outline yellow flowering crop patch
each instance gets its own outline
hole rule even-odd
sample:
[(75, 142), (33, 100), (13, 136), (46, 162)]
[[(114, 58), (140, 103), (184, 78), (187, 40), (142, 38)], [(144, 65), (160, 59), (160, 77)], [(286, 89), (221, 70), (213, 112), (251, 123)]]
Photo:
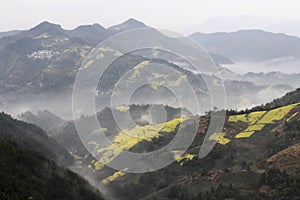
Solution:
[(254, 134), (256, 132), (254, 131), (244, 131), (235, 136), (235, 138), (239, 139), (242, 138), (247, 138)]
[(247, 119), (248, 123), (253, 124), (254, 124), (267, 112), (265, 111), (256, 111), (258, 112), (253, 112), (248, 114)]
[(144, 61), (140, 63), (133, 68), (134, 70), (133, 75), (128, 79), (133, 80), (134, 80), (138, 77), (140, 76), (140, 72), (139, 70), (143, 68), (151, 62), (147, 60), (145, 61)]
[(156, 90), (162, 85), (159, 83), (150, 83), (150, 87), (155, 90)]
[(160, 135), (160, 133), (167, 132), (174, 132), (179, 124), (189, 118), (179, 118), (160, 124), (155, 125), (137, 126), (130, 130), (126, 130), (120, 131), (118, 135), (113, 139), (113, 144), (105, 148), (99, 148), (93, 153), (97, 155), (101, 154), (101, 158), (94, 164), (96, 170), (100, 170), (104, 167), (104, 163), (109, 163), (114, 159), (124, 150), (128, 150), (137, 144), (142, 141), (152, 141), (153, 138), (158, 138)]
[(129, 108), (128, 106), (117, 106), (116, 109), (117, 110), (121, 112), (126, 112), (130, 109)]
[(224, 145), (228, 144), (231, 140), (227, 138), (225, 138), (226, 133), (224, 132), (220, 133), (215, 133), (210, 136), (209, 140), (213, 140), (217, 141), (217, 143)]
[(114, 53), (115, 56), (121, 56), (124, 54), (118, 50), (114, 49), (113, 49), (110, 47), (101, 47), (97, 50), (99, 51), (107, 53), (108, 52)]
[(294, 108), (298, 105), (300, 104), (298, 102), (297, 104), (293, 104), (286, 106), (281, 107), (276, 109), (274, 109), (266, 113), (258, 122), (260, 124), (266, 124), (273, 123), (275, 121), (281, 120)]
[(107, 184), (108, 182), (112, 182), (113, 181), (119, 177), (126, 175), (125, 174), (125, 172), (119, 171), (115, 172), (112, 176), (107, 177), (106, 179), (102, 180), (102, 183)]
[(298, 112), (295, 113), (290, 117), (286, 120), (287, 122), (291, 121), (294, 117), (298, 115)]
[(186, 153), (186, 154), (180, 156), (181, 153), (183, 153), (179, 150), (180, 151), (175, 151), (171, 152), (174, 154), (174, 158), (182, 167), (184, 164), (186, 159), (187, 162), (193, 160), (194, 157), (196, 157), (196, 155)]
[(262, 130), (265, 126), (265, 124), (255, 124), (248, 126), (248, 128), (244, 130), (246, 131), (244, 132), (251, 131), (258, 131)]
[(248, 119), (247, 121), (247, 115), (245, 114), (241, 114), (239, 115), (233, 115), (229, 117), (228, 121), (231, 122), (236, 122), (240, 121), (245, 122), (247, 123)]
[(158, 73), (152, 73), (154, 79), (156, 79), (164, 77), (165, 75)]
[(228, 121), (231, 122), (236, 122), (241, 121), (246, 123), (253, 124), (257, 122), (266, 112), (267, 111), (256, 111), (258, 112), (254, 112), (247, 114), (249, 115), (245, 114), (235, 115), (229, 117)]
[(187, 81), (187, 75), (181, 74), (177, 80), (175, 81), (169, 81), (168, 84), (170, 86), (180, 86), (181, 84), (184, 80)]

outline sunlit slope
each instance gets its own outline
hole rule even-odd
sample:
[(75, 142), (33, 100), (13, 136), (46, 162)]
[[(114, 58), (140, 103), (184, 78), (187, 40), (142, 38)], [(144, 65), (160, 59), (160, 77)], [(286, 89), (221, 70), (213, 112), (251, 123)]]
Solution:
[[(100, 170), (104, 168), (104, 163), (109, 163), (114, 159), (120, 154), (122, 150), (129, 150), (140, 142), (145, 141), (151, 142), (155, 138), (159, 138), (162, 134), (169, 133), (174, 133), (179, 125), (190, 118), (177, 118), (170, 121), (164, 123), (153, 125), (137, 126), (130, 130), (126, 130), (120, 131), (118, 135), (114, 139), (112, 145), (106, 148), (100, 148), (96, 150), (96, 153), (102, 153), (101, 155), (102, 157), (97, 162), (93, 162), (90, 166), (96, 170)], [(179, 165), (182, 166), (188, 161), (193, 159), (196, 156), (187, 153), (181, 156), (180, 155), (182, 154), (179, 150), (178, 152), (173, 152), (174, 158)], [(108, 183), (120, 177), (125, 175), (127, 173), (120, 171), (118, 171), (113, 174), (102, 180), (103, 183)], [(126, 169), (123, 170), (126, 171)]]
[(260, 131), (266, 126), (270, 124), (272, 124), (278, 121), (282, 120), (288, 116), (289, 116), (286, 120), (287, 121), (291, 120), (295, 115), (296, 117), (296, 113), (293, 113), (290, 117), (289, 115), (294, 108), (300, 105), (300, 103), (297, 103), (293, 104), (273, 109), (267, 112), (263, 111), (259, 112), (254, 112), (247, 115), (242, 115), (230, 116), (228, 120), (230, 122), (236, 122), (241, 121), (247, 123), (249, 126), (244, 130), (236, 135), (235, 138), (246, 138), (251, 136), (258, 131)]
[[(246, 128), (242, 132), (232, 133), (226, 132), (227, 128), (226, 125), (222, 133), (216, 133), (210, 136), (209, 140), (216, 140), (218, 144), (223, 145), (227, 145), (232, 141), (250, 137), (262, 130), (267, 126), (279, 121), (284, 122), (293, 120), (299, 113), (294, 109), (300, 106), (300, 103), (296, 103), (289, 105), (285, 106), (270, 110), (271, 111), (259, 111), (248, 113), (249, 114), (233, 115), (228, 117), (228, 123), (234, 126), (235, 123), (239, 123), (246, 124)], [(100, 170), (105, 166), (102, 163), (110, 161), (118, 155), (117, 147), (128, 150), (140, 142), (144, 140), (151, 141), (153, 138), (158, 137), (164, 132), (171, 132), (175, 131), (176, 126), (182, 122), (188, 119), (179, 119), (175, 119), (166, 123), (151, 126), (149, 125), (141, 127), (137, 127), (131, 130), (127, 134), (124, 132), (120, 132), (118, 136), (116, 136), (114, 140), (115, 146), (112, 146), (110, 151), (107, 149), (99, 149), (96, 151), (103, 152), (107, 151), (111, 153), (104, 154), (103, 159), (95, 163), (94, 162), (95, 169)], [(182, 166), (186, 163), (197, 157), (197, 155), (189, 154), (185, 154), (179, 157), (177, 152), (173, 152), (174, 154), (174, 159)], [(125, 172), (118, 171), (104, 179), (102, 182), (107, 184), (126, 174)], [(129, 135), (135, 135), (140, 136), (137, 138), (133, 137), (129, 137)], [(111, 155), (111, 160), (107, 159)]]
[(298, 143), (278, 152), (267, 159), (267, 164), (271, 166), (272, 167), (276, 167), (291, 174), (299, 174), (300, 172), (300, 143)]
[[(100, 148), (98, 143), (95, 141), (90, 141), (89, 144), (93, 146), (94, 150), (93, 154), (101, 157), (98, 161), (92, 161), (91, 165), (89, 165), (90, 168), (94, 168), (96, 170), (100, 170), (104, 168), (104, 163), (107, 164), (117, 157), (123, 150), (129, 150), (140, 142), (145, 141), (151, 142), (155, 138), (159, 138), (162, 134), (167, 133), (171, 133), (175, 132), (180, 123), (181, 123), (189, 119), (187, 118), (177, 118), (167, 122), (159, 124), (152, 125), (138, 126), (130, 130), (123, 130), (118, 133), (114, 138), (111, 145), (105, 148)], [(174, 156), (179, 163), (182, 159), (175, 152)], [(122, 173), (118, 173), (113, 176), (119, 177)], [(115, 180), (111, 177), (106, 180)]]
[[(232, 134), (227, 133), (226, 130), (224, 132), (220, 133), (216, 133), (210, 136), (210, 140), (216, 140), (218, 144), (224, 145), (228, 144), (232, 139), (237, 139), (248, 138), (250, 137), (257, 132), (262, 131), (267, 125), (274, 124), (275, 122), (284, 120), (288, 122), (298, 115), (298, 112), (292, 112), (295, 107), (300, 106), (300, 103), (296, 103), (289, 105), (285, 106), (270, 110), (271, 111), (257, 111), (246, 114), (244, 114), (232, 115), (228, 117), (228, 122), (233, 126), (237, 123), (244, 123), (248, 126), (245, 129), (240, 132), (237, 132), (232, 138)], [(231, 138), (226, 138), (228, 137), (229, 134)]]

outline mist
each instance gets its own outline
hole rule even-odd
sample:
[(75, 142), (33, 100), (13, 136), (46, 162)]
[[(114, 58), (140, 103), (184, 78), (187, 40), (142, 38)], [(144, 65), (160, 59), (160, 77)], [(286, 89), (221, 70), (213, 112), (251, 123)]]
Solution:
[(261, 72), (265, 73), (272, 72), (280, 72), (288, 74), (291, 74), (300, 73), (300, 60), (296, 60), (287, 58), (281, 58), (283, 59), (272, 60), (264, 62), (237, 62), (234, 64), (228, 65), (224, 65), (222, 66), (226, 67), (236, 73), (240, 74), (244, 74), (249, 72), (253, 72), (257, 73)]

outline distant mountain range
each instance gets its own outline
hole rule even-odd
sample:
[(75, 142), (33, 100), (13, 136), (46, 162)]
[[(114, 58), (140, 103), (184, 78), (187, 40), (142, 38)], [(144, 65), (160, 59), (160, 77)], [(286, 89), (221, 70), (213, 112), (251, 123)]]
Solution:
[(289, 59), (300, 60), (300, 38), (295, 36), (291, 36), (284, 34), (273, 33), (260, 30), (242, 30), (237, 32), (225, 33), (213, 33), (209, 34), (197, 33), (192, 34), (191, 37), (197, 41), (205, 48), (210, 52), (224, 56), (236, 62), (260, 62), (272, 60)]
[[(222, 132), (205, 136), (213, 110), (202, 116), (190, 114), (187, 109), (158, 105), (124, 105), (111, 108), (100, 108), (97, 116), (102, 130), (89, 125), (91, 116), (82, 116), (75, 121), (86, 127), (87, 147), (98, 153), (102, 161), (112, 162), (120, 155), (116, 145), (128, 151), (145, 153), (161, 148), (172, 140), (179, 129), (188, 135), (195, 125), (199, 125), (196, 136), (188, 151), (180, 156), (181, 147), (172, 152), (175, 161), (167, 167), (150, 173), (132, 174), (110, 168), (94, 158), (82, 144), (73, 120), (67, 121), (47, 110), (33, 114), (33, 109), (48, 109), (56, 113), (71, 113), (71, 96), (74, 79), (83, 61), (89, 53), (98, 43), (111, 36), (125, 30), (147, 27), (144, 23), (130, 19), (125, 22), (107, 29), (98, 24), (81, 26), (73, 30), (65, 30), (59, 25), (44, 22), (29, 30), (9, 34), (0, 39), (0, 109), (8, 108), (19, 113), (25, 109), (32, 110), (22, 114), (18, 117), (26, 122), (17, 120), (5, 113), (0, 113), (0, 199), (87, 199), (102, 199), (102, 195), (79, 176), (64, 167), (71, 169), (101, 188), (109, 198), (114, 199), (268, 199), (298, 199), (300, 184), (300, 136), (300, 88), (266, 104), (249, 109), (252, 104), (259, 104), (296, 88), (299, 81), (299, 74), (290, 75), (281, 73), (249, 73), (240, 75), (218, 65), (223, 75), (229, 107)], [(261, 62), (285, 58), (299, 59), (299, 38), (256, 30), (229, 33), (202, 34), (197, 32), (190, 37), (200, 42), (211, 54), (215, 61), (224, 64), (244, 61)], [(99, 81), (95, 96), (106, 97), (115, 94), (122, 94), (122, 90), (112, 90), (121, 76), (130, 71), (152, 83), (169, 74), (151, 74), (142, 67), (136, 67), (140, 62), (167, 66), (178, 72), (178, 79), (166, 83), (179, 88), (182, 79), (188, 79), (200, 101), (208, 110), (206, 101), (211, 100), (202, 75), (217, 86), (221, 82), (213, 73), (198, 74), (181, 66), (173, 60), (155, 59), (149, 55), (127, 54), (114, 61)], [(158, 94), (157, 98), (163, 99), (168, 90), (155, 84), (148, 84), (138, 89), (142, 98), (147, 100)], [(204, 138), (217, 143), (214, 149), (203, 160), (197, 157)], [(115, 145), (104, 147), (97, 143), (98, 136), (103, 133), (114, 141)], [(130, 127), (125, 131), (120, 128), (114, 119), (113, 111), (125, 119), (121, 122)], [(162, 38), (171, 41), (153, 30), (151, 35), (153, 39)], [(137, 133), (142, 135), (141, 140), (131, 136)], [(181, 91), (180, 96), (187, 99), (186, 91)], [(162, 107), (166, 116), (162, 119)], [(237, 112), (237, 107), (246, 109)], [(108, 49), (114, 53), (116, 49)]]
[[(73, 30), (65, 30), (60, 25), (44, 22), (36, 26), (29, 30), (21, 31), (9, 36), (4, 37), (0, 39), (0, 107), (10, 112), (19, 114), (27, 110), (25, 105), (32, 110), (33, 104), (28, 102), (43, 100), (51, 103), (43, 104), (51, 107), (40, 107), (34, 106), (34, 109), (42, 110), (49, 109), (63, 117), (62, 110), (71, 112), (71, 93), (75, 77), (83, 61), (89, 53), (98, 43), (111, 36), (122, 31), (129, 30), (135, 28), (142, 28), (148, 26), (143, 23), (133, 19), (129, 19), (123, 23), (111, 27), (107, 29), (98, 24), (80, 26)], [(233, 33), (223, 33), (207, 34), (195, 33), (191, 37), (197, 41), (207, 49), (216, 63), (228, 65), (240, 61), (247, 61), (260, 62), (271, 59), (291, 58), (296, 59), (300, 58), (299, 52), (300, 46), (299, 38), (282, 34), (277, 34), (256, 30), (249, 31), (240, 31)], [(288, 81), (284, 87), (276, 87), (277, 82), (263, 82), (262, 80), (256, 81), (252, 78), (246, 79), (234, 75), (226, 78), (225, 84), (227, 88), (228, 99), (230, 103), (229, 107), (245, 107), (266, 102), (262, 100), (265, 90), (276, 95), (269, 98), (273, 98), (283, 94), (298, 86)], [(122, 74), (131, 69), (138, 63), (142, 61), (152, 60), (151, 62), (158, 62), (148, 57), (133, 56), (125, 62), (116, 62), (113, 64), (122, 66)], [(108, 92), (120, 75), (118, 71), (110, 71), (112, 74), (112, 78), (104, 79), (104, 85)], [(199, 75), (194, 74), (185, 69), (180, 71), (189, 77), (190, 81), (199, 79)], [(152, 36), (154, 40), (165, 38), (167, 42), (173, 42), (169, 38), (165, 37), (153, 30)], [(172, 61), (166, 62), (162, 60), (161, 62), (177, 69), (181, 65)], [(61, 105), (60, 103), (63, 98), (66, 105), (59, 109)], [(194, 87), (203, 90), (199, 86), (204, 84), (199, 84)], [(149, 88), (145, 88), (144, 92), (149, 92)], [(262, 76), (256, 76), (260, 79), (265, 78)], [(20, 109), (16, 104), (20, 104)], [(213, 76), (209, 79), (214, 80)]]
[(237, 16), (221, 16), (208, 19), (198, 25), (193, 26), (188, 28), (187, 32), (191, 33), (196, 32), (210, 33), (221, 32), (235, 32), (242, 29), (249, 30), (258, 29), (278, 33), (283, 33), (291, 35), (300, 36), (300, 29), (299, 27), (300, 21), (298, 20), (281, 19), (278, 14), (278, 17), (266, 17), (258, 16), (242, 15)]
[[(300, 47), (300, 40), (298, 37), (282, 34), (273, 33), (260, 30), (239, 30), (241, 31), (227, 33), (221, 32), (208, 34), (202, 33), (195, 33), (190, 36), (198, 42), (211, 53), (216, 62), (223, 64), (229, 64), (233, 61), (251, 61), (256, 62), (270, 60), (287, 58), (290, 59), (300, 59), (299, 51)], [(95, 45), (116, 33), (137, 28), (149, 27), (143, 23), (131, 18), (123, 23), (106, 28), (98, 24), (88, 25), (83, 25), (78, 27), (73, 30), (63, 30), (60, 25), (52, 24), (48, 22), (44, 22), (31, 29), (28, 31), (13, 31), (0, 33), (0, 38), (2, 37), (4, 41), (8, 42), (17, 38), (21, 38), (27, 35), (37, 37), (44, 33), (47, 33), (53, 36), (65, 36), (69, 38), (80, 38), (82, 42), (86, 42), (91, 45)], [(4, 42), (0, 41), (0, 45)]]
[(43, 129), (44, 131), (49, 132), (59, 127), (66, 122), (64, 120), (47, 110), (43, 110), (45, 111), (38, 111), (37, 114), (33, 114), (32, 112), (28, 111), (24, 113), (21, 113), (18, 117), (19, 119), (28, 123), (32, 123), (37, 125)]
[(4, 37), (16, 35), (18, 33), (22, 31), (14, 30), (13, 31), (1, 32), (0, 33), (0, 38), (3, 38)]

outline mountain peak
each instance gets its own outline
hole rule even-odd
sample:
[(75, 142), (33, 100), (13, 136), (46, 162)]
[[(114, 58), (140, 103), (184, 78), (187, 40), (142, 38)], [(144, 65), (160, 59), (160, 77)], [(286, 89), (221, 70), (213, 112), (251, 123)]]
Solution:
[(83, 29), (81, 30), (85, 29), (89, 29), (102, 30), (100, 31), (105, 30), (105, 28), (99, 24), (97, 23), (95, 23), (91, 25), (83, 25), (79, 26), (75, 29), (73, 30), (78, 30)]
[(60, 25), (48, 22), (49, 21), (45, 21), (39, 24), (30, 30), (34, 30), (49, 29), (54, 29), (52, 28), (58, 29), (62, 29)]
[(72, 30), (68, 31), (68, 34), (74, 37), (79, 37), (91, 44), (97, 44), (101, 41), (102, 41), (108, 37), (109, 37), (109, 33), (104, 27), (99, 24), (95, 23), (96, 24), (88, 25), (82, 25)]
[(129, 19), (122, 23), (125, 24), (139, 24), (145, 26), (146, 26), (144, 23), (133, 18), (129, 18)]
[(92, 24), (92, 27), (99, 28), (105, 29), (104, 28), (104, 27), (97, 23)]
[(62, 35), (64, 31), (60, 25), (51, 23), (47, 21), (45, 21), (41, 23), (34, 27), (29, 30), (30, 33), (36, 36), (45, 33), (49, 33), (53, 35)]
[(144, 23), (133, 18), (129, 18), (129, 19), (119, 25), (126, 25), (130, 27), (139, 28), (146, 27), (146, 25)]
[(147, 27), (144, 23), (137, 20), (133, 18), (129, 18), (129, 19), (122, 23), (117, 25), (112, 26), (108, 29), (115, 31), (120, 32), (132, 29), (138, 28), (142, 28)]

